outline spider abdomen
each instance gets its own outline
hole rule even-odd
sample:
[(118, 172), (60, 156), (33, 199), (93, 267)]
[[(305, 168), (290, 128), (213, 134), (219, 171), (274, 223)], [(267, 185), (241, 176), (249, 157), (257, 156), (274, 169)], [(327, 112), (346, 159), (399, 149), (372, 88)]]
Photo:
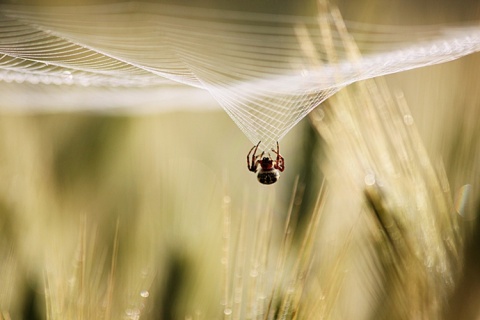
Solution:
[(272, 184), (276, 182), (280, 176), (280, 175), (279, 171), (275, 169), (271, 169), (267, 170), (261, 169), (258, 173), (257, 178), (260, 183), (265, 184)]

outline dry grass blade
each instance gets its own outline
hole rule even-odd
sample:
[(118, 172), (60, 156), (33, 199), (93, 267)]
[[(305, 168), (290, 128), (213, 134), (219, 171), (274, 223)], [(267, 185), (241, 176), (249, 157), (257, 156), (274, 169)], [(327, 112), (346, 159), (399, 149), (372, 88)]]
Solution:
[[(329, 162), (326, 173), (337, 172), (331, 180), (352, 191), (351, 196), (368, 204), (372, 220), (376, 222), (379, 231), (363, 231), (383, 234), (383, 238), (376, 243), (375, 250), (364, 258), (377, 260), (379, 273), (383, 273), (383, 282), (372, 297), (377, 303), (372, 315), (376, 319), (407, 319), (419, 318), (438, 319), (442, 314), (442, 309), (453, 288), (455, 276), (452, 272), (457, 269), (461, 240), (455, 220), (451, 213), (449, 195), (445, 193), (425, 150), (402, 94), (392, 95), (382, 78), (353, 84), (339, 92), (322, 107), (312, 112), (310, 119), (329, 146), (328, 154)], [(338, 31), (344, 34), (343, 41), (353, 62), (359, 58), (359, 51), (343, 24), (339, 11), (334, 9)]]

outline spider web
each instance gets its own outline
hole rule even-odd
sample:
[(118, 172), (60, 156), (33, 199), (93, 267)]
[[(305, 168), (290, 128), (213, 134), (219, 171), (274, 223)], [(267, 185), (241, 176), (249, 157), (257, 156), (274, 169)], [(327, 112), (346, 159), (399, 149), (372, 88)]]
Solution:
[[(100, 6), (56, 7), (0, 6), (0, 78), (2, 82), (3, 108), (14, 108), (27, 89), (34, 93), (26, 108), (43, 109), (96, 109), (116, 112), (118, 106), (131, 111), (145, 110), (144, 105), (157, 110), (210, 106), (214, 103), (201, 92), (209, 93), (223, 108), (254, 145), (261, 140), (263, 149), (271, 147), (314, 108), (343, 87), (355, 81), (448, 61), (480, 50), (480, 29), (477, 25), (455, 26), (404, 27), (382, 26), (343, 21), (337, 11), (333, 10), (313, 18), (198, 9), (142, 3), (126, 3)], [(354, 54), (345, 45), (345, 36), (353, 37), (361, 52)]]

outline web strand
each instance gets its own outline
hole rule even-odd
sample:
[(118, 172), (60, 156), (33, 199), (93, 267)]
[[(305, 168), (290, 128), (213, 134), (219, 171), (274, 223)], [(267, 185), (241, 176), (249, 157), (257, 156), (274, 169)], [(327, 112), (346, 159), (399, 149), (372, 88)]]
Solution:
[[(352, 59), (345, 47), (337, 16), (329, 13), (314, 17), (277, 16), (272, 15), (198, 9), (142, 3), (98, 6), (37, 8), (16, 6), (0, 6), (0, 79), (5, 83), (13, 82), (57, 86), (82, 87), (86, 94), (93, 92), (98, 95), (101, 88), (120, 88), (135, 95), (152, 93), (152, 89), (169, 90), (179, 85), (206, 91), (221, 105), (253, 144), (262, 141), (262, 148), (269, 149), (314, 108), (343, 87), (356, 81), (453, 60), (480, 50), (480, 25), (408, 27), (377, 26), (353, 22), (344, 22), (346, 27), (362, 52)], [(188, 92), (183, 99), (189, 100)]]

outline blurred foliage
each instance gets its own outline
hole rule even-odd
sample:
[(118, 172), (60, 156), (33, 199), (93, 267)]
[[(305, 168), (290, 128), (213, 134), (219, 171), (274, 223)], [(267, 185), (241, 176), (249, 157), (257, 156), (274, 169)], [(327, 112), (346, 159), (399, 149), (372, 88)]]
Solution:
[[(380, 211), (378, 205), (391, 200), (388, 196), (370, 199), (370, 207), (366, 205), (365, 190), (342, 178), (350, 170), (363, 177), (363, 168), (348, 166), (356, 156), (350, 135), (339, 131), (328, 138), (320, 137), (314, 120), (304, 120), (281, 143), (281, 152), (286, 160), (286, 170), (277, 184), (270, 187), (261, 186), (246, 168), (245, 156), (251, 146), (231, 120), (220, 110), (208, 113), (174, 113), (133, 117), (86, 114), (1, 115), (0, 124), (0, 319), (246, 319), (248, 314), (273, 312), (277, 318), (306, 319), (322, 315), (328, 319), (366, 319), (389, 318), (392, 307), (382, 293), (400, 296), (402, 283), (408, 283), (411, 289), (424, 278), (422, 266), (397, 267), (398, 260), (404, 262), (419, 254), (403, 251), (390, 262), (392, 246), (387, 246), (389, 232), (362, 214)], [(452, 205), (447, 208), (460, 228), (453, 230), (466, 244), (465, 258), (459, 246), (459, 268), (453, 270), (455, 283), (442, 310), (444, 318), (470, 318), (478, 315), (472, 306), (479, 297), (478, 264), (479, 232), (477, 223), (463, 219), (455, 209), (455, 192), (468, 183), (473, 187), (469, 210), (478, 212), (480, 180), (480, 131), (479, 54), (455, 62), (387, 77), (386, 81), (393, 90), (401, 89), (419, 133), (418, 141), (392, 140), (390, 146), (408, 143), (424, 145), (433, 168)], [(378, 1), (369, 0), (356, 3), (339, 1), (340, 10), (347, 17), (379, 23), (405, 23), (455, 21), (478, 18), (478, 3), (458, 3)], [(238, 9), (310, 12), (314, 4), (303, 7), (287, 1), (260, 1), (231, 5)], [(373, 150), (383, 150), (373, 134), (364, 144)], [(413, 197), (410, 203), (420, 203), (433, 195), (405, 193)], [(401, 230), (411, 242), (418, 234), (407, 233), (416, 222), (411, 221)], [(342, 167), (337, 157), (341, 152), (354, 154)], [(329, 193), (320, 193), (323, 175), (328, 176)], [(343, 112), (337, 101), (330, 101), (325, 107)], [(402, 212), (410, 207), (407, 201), (403, 207), (385, 211)], [(343, 94), (353, 96), (362, 90), (357, 87)], [(366, 131), (375, 125), (364, 120), (362, 130)], [(431, 303), (433, 294), (417, 304)], [(421, 171), (422, 162), (414, 170)]]

